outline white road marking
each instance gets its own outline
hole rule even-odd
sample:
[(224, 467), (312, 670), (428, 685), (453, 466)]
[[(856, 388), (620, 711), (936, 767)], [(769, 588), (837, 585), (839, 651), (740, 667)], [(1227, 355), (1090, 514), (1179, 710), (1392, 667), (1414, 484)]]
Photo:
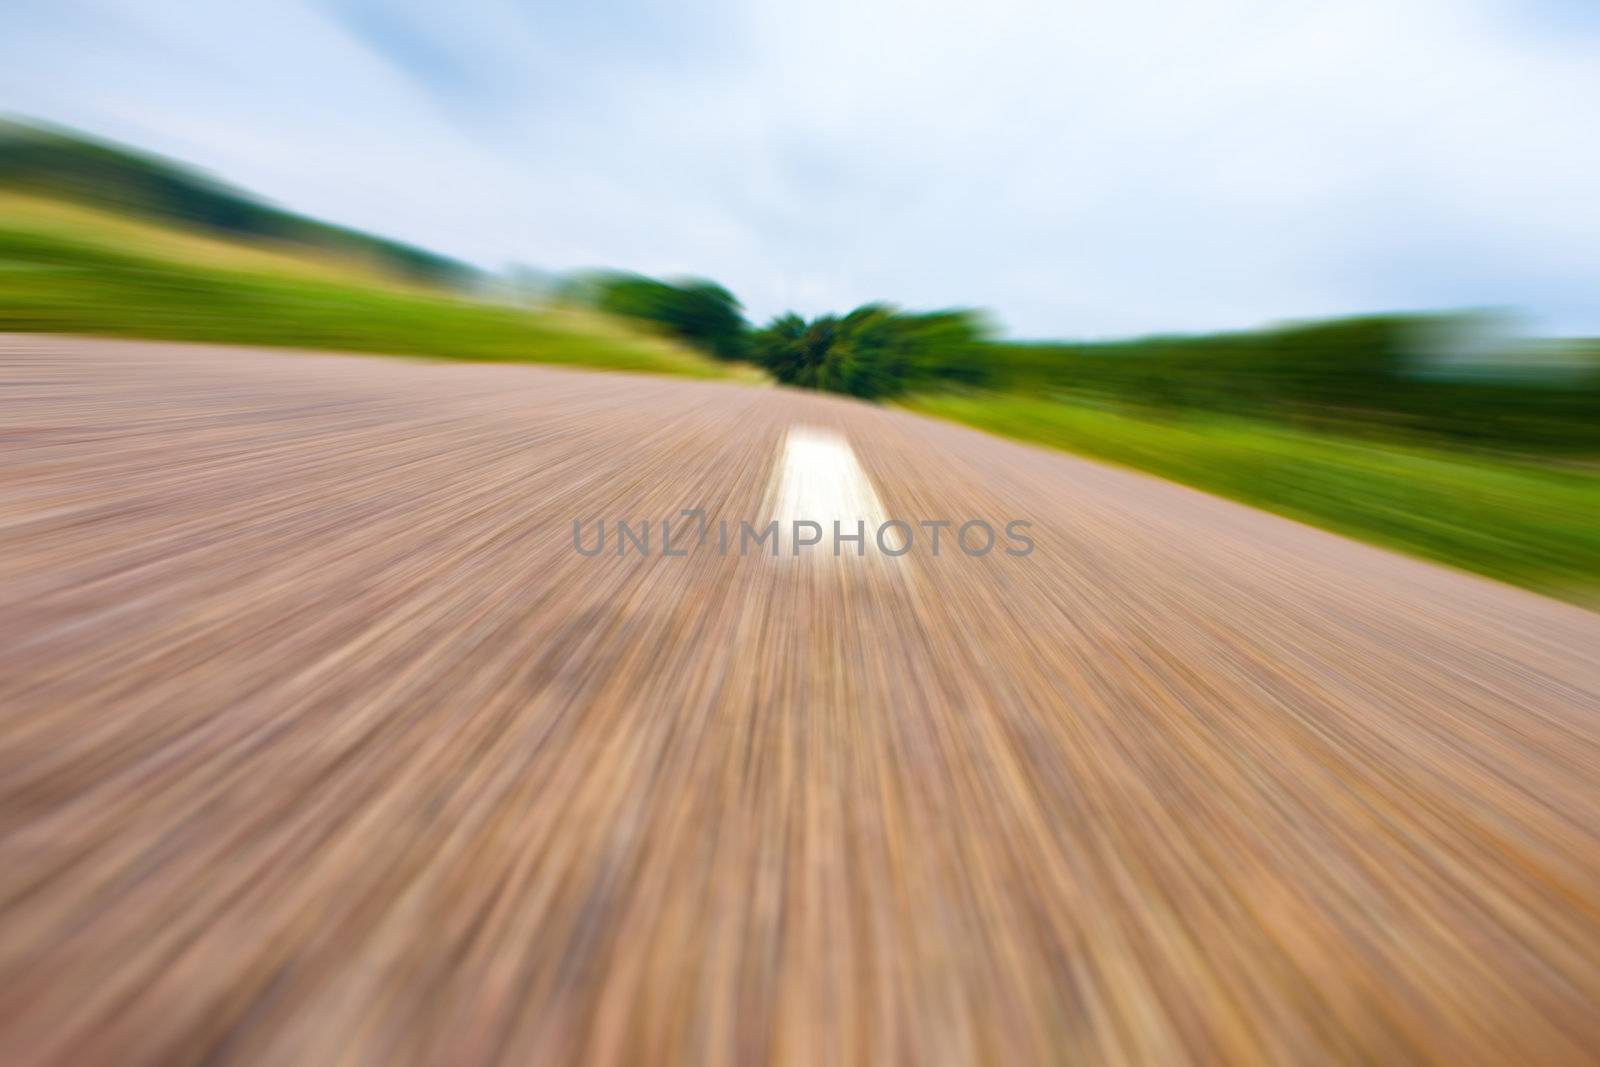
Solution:
[[(834, 521), (839, 523), (842, 534), (854, 535), (863, 523), (865, 554), (880, 555), (874, 537), (886, 518), (880, 500), (846, 439), (835, 432), (817, 427), (795, 425), (787, 435), (769, 494), (769, 515), (779, 523), (779, 556), (792, 557), (794, 550), (794, 522), (803, 520), (817, 523), (823, 532), (820, 544), (801, 546), (801, 557), (834, 559)], [(841, 542), (841, 558), (857, 555), (855, 542)], [(891, 546), (898, 546), (897, 534), (890, 530)], [(814, 536), (814, 532), (802, 527), (803, 536)]]

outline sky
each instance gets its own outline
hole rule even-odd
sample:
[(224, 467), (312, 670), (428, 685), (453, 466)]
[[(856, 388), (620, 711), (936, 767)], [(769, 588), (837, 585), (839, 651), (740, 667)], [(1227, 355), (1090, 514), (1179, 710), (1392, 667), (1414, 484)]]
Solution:
[(1600, 335), (1600, 11), (1592, 0), (805, 0), (185, 0), (7, 0), (0, 12), (0, 112), (54, 122), (184, 160), (292, 209), (421, 244), (487, 267), (610, 268), (712, 277), (738, 293), (757, 322), (789, 308), (810, 315), (883, 299), (911, 308), (986, 307), (1011, 336), (1084, 338), (1231, 328), (1344, 313), (1469, 307), (1515, 309), (1536, 333)]

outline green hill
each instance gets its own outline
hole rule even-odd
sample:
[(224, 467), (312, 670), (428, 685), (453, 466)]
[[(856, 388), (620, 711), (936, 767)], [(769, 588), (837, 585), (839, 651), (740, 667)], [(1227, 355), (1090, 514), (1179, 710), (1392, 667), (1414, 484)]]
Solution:
[(188, 167), (151, 155), (55, 129), (0, 120), (0, 189), (41, 194), (132, 214), (151, 220), (182, 224), (241, 239), (295, 246), (311, 251), (366, 261), (372, 266), (410, 280), (458, 287), (474, 280), (480, 272), (464, 263), (406, 244), (324, 222), (274, 207)]
[(446, 257), (274, 208), (177, 164), (70, 135), (14, 123), (0, 123), (0, 331), (68, 333), (375, 352), (453, 359), (566, 364), (579, 367), (723, 378), (739, 372), (680, 345), (593, 313), (484, 298), (493, 279)]

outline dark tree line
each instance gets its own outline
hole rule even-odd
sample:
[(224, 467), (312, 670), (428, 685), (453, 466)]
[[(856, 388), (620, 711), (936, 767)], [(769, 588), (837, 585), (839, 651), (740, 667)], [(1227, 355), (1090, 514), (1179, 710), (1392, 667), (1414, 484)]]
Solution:
[[(1481, 368), (1454, 367), (1430, 354), (1444, 335), (1472, 335), (1483, 326), (1470, 314), (1394, 314), (1335, 319), (1240, 333), (1150, 338), (1093, 344), (1048, 343), (995, 345), (990, 364), (992, 387), (1038, 395), (1071, 395), (1171, 412), (1205, 411), (1267, 419), (1397, 431), (1537, 451), (1560, 450), (1592, 451), (1600, 447), (1600, 346), (1592, 342), (1513, 342), (1503, 356)], [(1540, 353), (1554, 351), (1565, 355), (1559, 368), (1540, 367)]]
[(792, 312), (775, 318), (764, 328), (752, 329), (738, 300), (722, 286), (700, 279), (661, 280), (632, 274), (595, 274), (581, 277), (568, 288), (568, 295), (610, 314), (648, 323), (682, 341), (720, 359), (747, 359), (765, 368), (781, 383), (870, 398), (881, 398), (943, 382), (979, 383), (983, 378), (986, 328), (978, 316), (966, 310), (908, 314), (885, 304), (868, 304), (844, 315), (823, 315), (808, 322)]
[(824, 315), (808, 322), (792, 312), (778, 317), (754, 335), (752, 347), (757, 360), (782, 383), (869, 398), (882, 398), (942, 383), (981, 384), (985, 369), (985, 331), (983, 322), (970, 311), (906, 313), (884, 304), (868, 304), (842, 316)]
[(805, 318), (789, 312), (754, 330), (731, 292), (713, 283), (699, 280), (661, 281), (633, 275), (603, 275), (587, 278), (590, 303), (610, 313), (647, 321), (719, 358), (751, 360), (784, 384), (876, 399), (956, 385), (1039, 395), (1069, 395), (1169, 411), (1210, 411), (1289, 421), (1340, 422), (1525, 448), (1590, 450), (1600, 446), (1600, 346), (1576, 341), (1567, 345), (1569, 371), (1559, 375), (1520, 373), (1514, 361), (1486, 376), (1441, 372), (1427, 363), (1428, 338), (1476, 330), (1471, 315), (1380, 315), (1307, 323), (1244, 333), (1165, 337), (1098, 343), (1029, 343), (993, 341), (982, 319), (970, 311), (906, 312), (884, 304), (867, 304), (846, 314)]

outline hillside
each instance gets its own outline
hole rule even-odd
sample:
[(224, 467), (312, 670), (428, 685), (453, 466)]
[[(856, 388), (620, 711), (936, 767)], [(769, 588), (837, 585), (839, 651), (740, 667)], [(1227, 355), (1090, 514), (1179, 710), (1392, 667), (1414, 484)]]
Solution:
[(196, 227), (239, 239), (273, 243), (360, 261), (399, 277), (430, 283), (457, 286), (471, 282), (480, 272), (466, 264), (416, 247), (280, 209), (179, 163), (61, 130), (13, 122), (0, 122), (0, 190), (48, 195), (157, 221)]
[(372, 268), (369, 261), (306, 245), (244, 241), (217, 231), (156, 221), (85, 204), (13, 192), (0, 192), (0, 332), (48, 332), (377, 352), (462, 360), (566, 364), (579, 367), (707, 377), (727, 377), (730, 368), (678, 345), (591, 314), (488, 302)]

